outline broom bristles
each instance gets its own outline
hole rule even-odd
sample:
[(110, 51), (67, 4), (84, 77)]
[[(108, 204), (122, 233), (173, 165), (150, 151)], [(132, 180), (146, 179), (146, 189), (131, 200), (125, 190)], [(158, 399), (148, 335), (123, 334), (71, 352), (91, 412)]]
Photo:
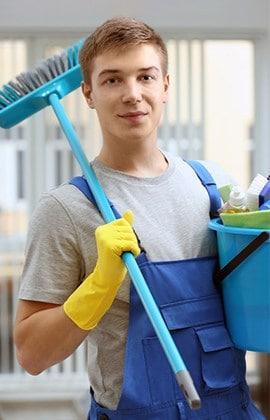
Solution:
[(0, 111), (19, 99), (60, 75), (79, 64), (79, 51), (84, 40), (80, 40), (80, 41), (62, 52), (62, 53), (49, 58), (40, 62), (35, 69), (27, 72), (22, 72), (12, 80), (11, 80), (0, 89)]

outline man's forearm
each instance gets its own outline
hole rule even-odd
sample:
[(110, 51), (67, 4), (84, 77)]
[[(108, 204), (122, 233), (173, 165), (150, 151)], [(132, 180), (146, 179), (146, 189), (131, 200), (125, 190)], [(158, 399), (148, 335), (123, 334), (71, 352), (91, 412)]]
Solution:
[(88, 331), (80, 330), (65, 314), (62, 306), (55, 306), (55, 307), (43, 310), (35, 313), (17, 323), (15, 330), (14, 337), (17, 350), (17, 355), (20, 365), (29, 373), (33, 375), (37, 375), (49, 367), (63, 360), (73, 353), (88, 334)]

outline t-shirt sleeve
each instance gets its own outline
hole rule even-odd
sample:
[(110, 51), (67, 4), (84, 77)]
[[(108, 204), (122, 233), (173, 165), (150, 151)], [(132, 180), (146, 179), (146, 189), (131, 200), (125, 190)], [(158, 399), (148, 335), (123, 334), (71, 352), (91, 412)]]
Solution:
[(62, 304), (66, 299), (81, 282), (84, 275), (84, 268), (78, 243), (75, 227), (65, 208), (53, 195), (48, 194), (44, 194), (40, 200), (31, 218), (28, 233), (25, 251), (25, 261), (20, 285), (19, 296), (20, 299), (39, 301), (58, 304)]

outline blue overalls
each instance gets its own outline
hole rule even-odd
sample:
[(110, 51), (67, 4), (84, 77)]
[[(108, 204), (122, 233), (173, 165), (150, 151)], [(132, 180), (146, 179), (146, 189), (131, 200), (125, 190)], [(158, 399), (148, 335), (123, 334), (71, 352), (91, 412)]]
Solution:
[[(264, 419), (263, 415), (256, 409), (250, 398), (245, 378), (245, 353), (235, 348), (225, 327), (222, 302), (220, 292), (214, 285), (213, 277), (217, 261), (216, 257), (204, 257), (178, 261), (154, 262), (149, 261), (146, 253), (142, 252), (137, 259), (138, 264), (178, 348), (192, 377), (197, 390), (201, 398), (202, 406), (199, 410), (191, 410), (177, 384), (174, 375), (133, 285), (131, 283), (129, 323), (126, 348), (123, 385), (121, 397), (116, 410), (110, 410), (102, 407), (92, 398), (88, 420), (175, 420), (198, 419), (219, 420)], [(211, 176), (200, 163), (192, 161), (189, 162), (208, 191), (211, 205), (211, 211), (217, 210), (220, 200), (216, 186)], [(94, 198), (84, 178), (77, 177), (69, 182), (76, 186), (95, 204)], [(118, 211), (112, 206), (115, 216), (119, 217)]]

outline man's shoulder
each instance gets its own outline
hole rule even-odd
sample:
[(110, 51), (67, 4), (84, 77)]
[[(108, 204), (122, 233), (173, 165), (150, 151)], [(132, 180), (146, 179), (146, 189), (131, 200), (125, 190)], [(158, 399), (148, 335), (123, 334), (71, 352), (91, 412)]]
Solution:
[(56, 205), (72, 207), (78, 205), (84, 204), (85, 203), (89, 204), (89, 200), (85, 196), (76, 186), (69, 183), (69, 180), (57, 186), (52, 188), (42, 194), (40, 198), (40, 202), (44, 202), (48, 205), (50, 202), (53, 206), (53, 202)]
[[(227, 184), (231, 184), (235, 185), (236, 183), (235, 179), (219, 164), (217, 162), (210, 160), (197, 160), (198, 162), (204, 166), (216, 182), (218, 188), (222, 186)], [(179, 156), (168, 153), (167, 152), (166, 156), (169, 157), (170, 161), (176, 163), (176, 167), (182, 171), (189, 166), (188, 164), (188, 160), (184, 159)]]
[(199, 160), (200, 163), (204, 165), (204, 166), (209, 172), (212, 176), (216, 183), (218, 188), (224, 185), (229, 184), (236, 184), (236, 181), (221, 165), (214, 161), (208, 160)]
[(60, 217), (64, 216), (73, 218), (78, 216), (82, 216), (85, 214), (89, 214), (89, 210), (92, 214), (97, 211), (95, 207), (86, 197), (76, 186), (69, 184), (68, 180), (67, 181), (62, 184), (56, 187), (52, 188), (47, 191), (42, 193), (37, 204), (33, 213), (33, 216), (40, 217), (50, 217), (54, 215), (56, 217)]

